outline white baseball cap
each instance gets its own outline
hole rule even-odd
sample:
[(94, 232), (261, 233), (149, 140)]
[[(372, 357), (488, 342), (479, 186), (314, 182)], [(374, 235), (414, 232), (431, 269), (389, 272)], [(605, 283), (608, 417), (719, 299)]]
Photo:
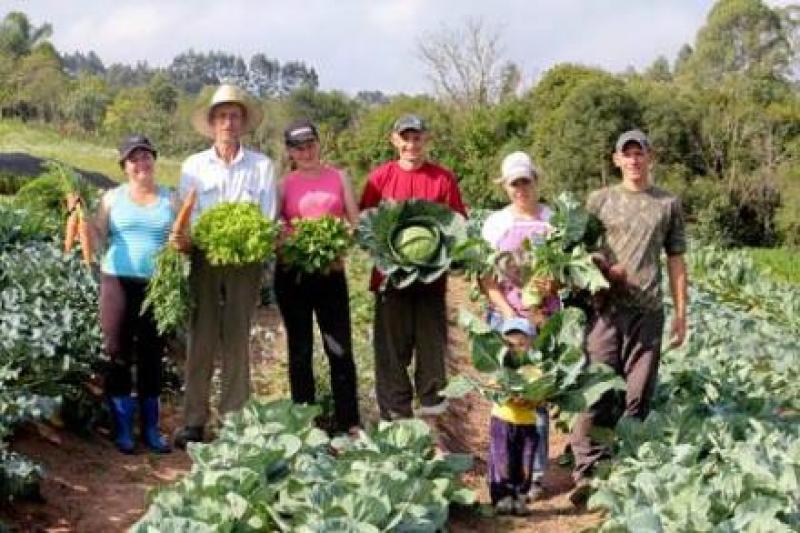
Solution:
[(522, 178), (534, 179), (539, 176), (539, 171), (533, 163), (529, 155), (521, 151), (516, 151), (506, 156), (503, 160), (501, 168), (501, 177), (495, 180), (499, 183), (510, 183), (517, 179)]

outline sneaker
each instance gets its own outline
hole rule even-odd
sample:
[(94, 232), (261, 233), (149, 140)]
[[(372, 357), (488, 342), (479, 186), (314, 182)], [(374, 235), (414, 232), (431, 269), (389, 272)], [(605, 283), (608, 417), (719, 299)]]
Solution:
[(499, 515), (509, 515), (514, 514), (515, 510), (515, 500), (512, 496), (507, 496), (499, 500), (495, 505), (495, 512)]
[(569, 498), (573, 506), (580, 508), (585, 507), (588, 500), (594, 491), (590, 478), (583, 477), (577, 481), (574, 488), (570, 494)]
[(514, 500), (513, 505), (513, 509), (514, 515), (519, 516), (527, 516), (531, 514), (531, 509), (528, 507), (527, 498), (525, 495), (518, 495)]

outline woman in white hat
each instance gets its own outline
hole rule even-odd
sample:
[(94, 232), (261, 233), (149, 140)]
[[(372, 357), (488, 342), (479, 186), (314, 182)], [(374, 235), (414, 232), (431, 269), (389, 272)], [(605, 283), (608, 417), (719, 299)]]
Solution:
[[(249, 331), (263, 270), (261, 265), (246, 267), (211, 267), (200, 252), (192, 250), (187, 235), (172, 235), (171, 240), (190, 253), (192, 263), (190, 285), (195, 304), (190, 322), (186, 369), (184, 408), (185, 427), (177, 433), (175, 445), (183, 448), (187, 442), (203, 440), (205, 426), (208, 420), (210, 386), (216, 356), (221, 358), (221, 386), (219, 408), (220, 415), (241, 408), (250, 395), (249, 355)], [(192, 122), (198, 132), (211, 139), (214, 144), (208, 149), (190, 156), (181, 167), (180, 192), (182, 198), (192, 189), (197, 190), (197, 200), (192, 217), (193, 222), (200, 213), (221, 202), (252, 202), (258, 204), (266, 217), (274, 219), (277, 213), (277, 189), (273, 163), (266, 155), (244, 148), (241, 138), (257, 126), (262, 117), (261, 110), (243, 90), (233, 85), (221, 85), (214, 93), (210, 101), (194, 113)]]
[[(543, 490), (542, 482), (548, 459), (549, 417), (545, 406), (528, 406), (517, 404), (508, 404), (494, 407), (492, 412), (489, 463), (490, 490), (493, 502), (501, 512), (527, 513), (526, 502), (537, 498)], [(506, 207), (491, 214), (486, 220), (482, 229), (483, 238), (496, 250), (510, 252), (517, 263), (524, 260), (520, 255), (524, 241), (530, 240), (534, 245), (542, 240), (552, 229), (548, 221), (552, 213), (547, 206), (539, 202), (537, 187), (540, 173), (525, 152), (513, 152), (503, 159), (501, 177), (494, 181), (503, 186), (510, 202)], [(521, 321), (531, 321), (531, 328), (527, 335), (533, 337), (546, 316), (559, 308), (559, 301), (552, 283), (540, 280), (542, 292), (550, 295), (538, 309), (527, 309), (522, 302), (521, 281), (513, 264), (507, 270), (503, 279), (497, 280), (490, 276), (481, 281), (481, 286), (489, 301), (488, 319), (493, 328), (503, 332)], [(522, 467), (520, 472), (510, 472), (512, 463)]]

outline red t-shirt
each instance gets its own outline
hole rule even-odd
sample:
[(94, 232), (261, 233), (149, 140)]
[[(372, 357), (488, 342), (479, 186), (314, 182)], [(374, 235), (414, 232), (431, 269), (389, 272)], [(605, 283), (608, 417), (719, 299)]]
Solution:
[[(397, 161), (390, 161), (374, 169), (370, 174), (361, 197), (360, 206), (361, 210), (375, 207), (383, 200), (387, 199), (401, 201), (412, 199), (420, 199), (443, 204), (466, 217), (466, 207), (463, 202), (456, 178), (450, 170), (430, 162), (425, 162), (419, 169), (408, 171), (401, 168)], [(373, 269), (370, 285), (370, 290), (377, 291), (382, 280), (382, 276), (377, 270)], [(443, 289), (444, 275), (441, 280)], [(433, 285), (440, 285), (438, 281)]]

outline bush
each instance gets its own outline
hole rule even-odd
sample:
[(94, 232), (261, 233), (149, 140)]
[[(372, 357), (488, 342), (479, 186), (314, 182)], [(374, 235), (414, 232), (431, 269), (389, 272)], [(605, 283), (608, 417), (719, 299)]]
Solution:
[(0, 173), (0, 195), (15, 195), (25, 183), (31, 179), (30, 177), (10, 174)]
[(66, 206), (61, 179), (53, 175), (44, 175), (30, 181), (20, 188), (16, 195), (14, 202), (19, 208), (25, 208), (38, 213), (53, 216), (59, 218), (66, 214)]

